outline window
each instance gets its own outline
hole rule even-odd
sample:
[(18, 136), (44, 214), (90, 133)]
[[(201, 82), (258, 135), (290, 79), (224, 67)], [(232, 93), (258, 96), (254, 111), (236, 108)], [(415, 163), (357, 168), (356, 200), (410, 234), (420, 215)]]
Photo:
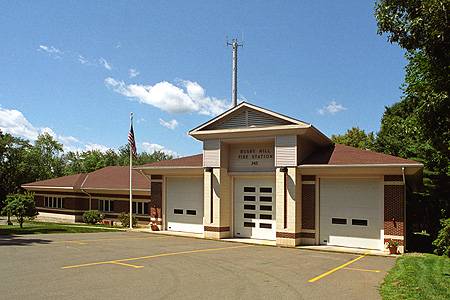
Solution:
[(266, 214), (260, 214), (259, 217), (260, 215), (260, 219), (270, 220), (272, 219), (272, 215)]
[(363, 226), (368, 226), (368, 220), (360, 219), (352, 219), (352, 225)]
[(272, 224), (260, 223), (260, 228), (271, 229), (272, 228)]
[(148, 203), (142, 202), (133, 202), (132, 207), (133, 205), (133, 213), (136, 214), (140, 214), (145, 215), (143, 214), (148, 214)]
[(98, 199), (98, 208), (100, 211), (107, 212), (112, 212), (114, 210), (113, 207), (113, 200)]
[(260, 205), (260, 210), (268, 211), (272, 211), (272, 206), (264, 205)]
[(254, 187), (244, 187), (244, 192), (254, 192), (252, 193), (256, 192), (256, 188)]
[(244, 201), (255, 201), (256, 199), (256, 197), (254, 196), (244, 196)]
[(255, 227), (255, 223), (251, 222), (244, 222), (244, 227)]
[(272, 202), (272, 197), (270, 196), (260, 196), (260, 198), (259, 198), (261, 202)]
[(332, 218), (332, 224), (336, 224), (345, 225), (347, 224), (347, 219), (343, 218)]
[(186, 211), (187, 216), (188, 215), (196, 215), (196, 210), (188, 209)]
[(64, 206), (63, 202), (64, 202), (62, 197), (45, 196), (44, 199), (44, 207), (53, 208), (63, 208)]
[(183, 209), (174, 209), (174, 214), (183, 214)]
[(260, 187), (260, 193), (272, 193), (272, 188), (270, 187)]

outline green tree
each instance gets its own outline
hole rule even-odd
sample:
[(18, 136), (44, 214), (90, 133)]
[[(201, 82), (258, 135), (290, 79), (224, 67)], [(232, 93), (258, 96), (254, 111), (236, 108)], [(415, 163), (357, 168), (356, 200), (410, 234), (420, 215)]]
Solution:
[(31, 193), (27, 193), (25, 194), (12, 194), (8, 195), (5, 201), (5, 205), (2, 210), (2, 214), (14, 215), (19, 223), (22, 229), (25, 219), (32, 219), (36, 217), (38, 213), (35, 207), (34, 195)]
[(408, 52), (405, 57), (409, 60), (404, 88), (404, 97), (415, 103), (417, 117), (420, 122), (420, 129), (429, 139), (434, 148), (448, 157), (450, 153), (450, 103), (449, 99), (450, 85), (450, 0), (381, 0), (376, 4), (375, 13), (378, 25), (378, 34), (387, 33), (389, 42), (396, 43)]
[(28, 153), (27, 159), (30, 164), (31, 169), (30, 171), (32, 176), (34, 180), (43, 180), (57, 177), (63, 175), (64, 164), (62, 159), (63, 145), (55, 140), (49, 133), (44, 133), (39, 135), (33, 146)]
[(1, 209), (2, 204), (8, 194), (19, 192), (21, 184), (32, 181), (34, 180), (30, 172), (30, 166), (28, 158), (28, 154), (32, 146), (29, 142), (23, 139), (15, 137), (8, 133), (4, 134), (0, 131), (0, 206)]
[(334, 143), (341, 144), (363, 149), (373, 149), (375, 144), (375, 137), (373, 132), (366, 133), (366, 132), (358, 127), (354, 127), (350, 129), (343, 135), (332, 135), (331, 138)]
[(382, 119), (380, 131), (377, 136), (376, 147), (378, 151), (407, 158), (411, 158), (424, 162), (424, 190), (420, 193), (414, 193), (408, 198), (407, 207), (408, 214), (416, 214), (407, 216), (410, 220), (416, 218), (415, 222), (435, 236), (439, 227), (438, 219), (449, 217), (450, 209), (449, 193), (450, 157), (450, 103), (449, 99), (450, 85), (450, 26), (448, 13), (450, 8), (450, 0), (381, 0), (376, 3), (375, 12), (379, 34), (387, 34), (390, 43), (396, 43), (405, 50), (408, 63), (405, 69), (405, 81), (402, 87), (403, 95), (399, 102), (387, 108)]

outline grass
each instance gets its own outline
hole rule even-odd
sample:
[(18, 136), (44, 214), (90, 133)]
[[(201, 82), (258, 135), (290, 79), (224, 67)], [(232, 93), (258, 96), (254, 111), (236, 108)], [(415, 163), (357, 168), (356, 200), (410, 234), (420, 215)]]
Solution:
[(102, 225), (97, 225), (73, 224), (50, 223), (38, 222), (25, 222), (22, 229), (19, 225), (0, 225), (0, 235), (32, 234), (41, 234), (64, 233), (82, 233), (101, 232), (118, 231), (114, 229), (109, 229)]
[(403, 256), (398, 258), (395, 266), (389, 272), (385, 278), (380, 291), (382, 298), (386, 300), (395, 299), (450, 299), (450, 258), (446, 257), (429, 254), (412, 254)]

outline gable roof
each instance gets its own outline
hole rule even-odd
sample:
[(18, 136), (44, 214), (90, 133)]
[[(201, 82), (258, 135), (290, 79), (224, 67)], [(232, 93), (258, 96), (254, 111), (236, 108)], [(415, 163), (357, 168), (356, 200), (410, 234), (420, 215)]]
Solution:
[(357, 148), (339, 144), (335, 144), (331, 146), (318, 149), (315, 151), (300, 164), (305, 165), (369, 165), (380, 164), (389, 165), (393, 164), (404, 165), (422, 165), (415, 161), (381, 153)]
[(83, 173), (79, 173), (81, 174), (77, 174), (59, 177), (51, 179), (38, 181), (24, 184), (21, 186), (25, 188), (29, 187), (31, 188), (35, 187), (39, 187), (48, 188), (52, 187), (64, 189), (79, 189), (87, 174)]
[[(229, 127), (233, 125), (237, 128), (240, 127), (255, 127), (262, 126), (264, 123), (263, 118), (269, 119), (268, 126), (281, 125), (296, 125), (308, 128), (312, 125), (307, 123), (261, 107), (246, 102), (242, 102), (236, 106), (233, 107), (212, 119), (189, 131), (189, 134), (194, 134), (200, 131), (214, 129), (214, 125), (218, 125), (222, 124), (222, 128), (218, 127), (221, 129)], [(238, 119), (239, 115), (246, 111), (251, 111), (254, 115), (253, 119), (249, 125), (247, 115), (247, 122)], [(225, 124), (228, 120), (229, 125)]]
[[(61, 189), (76, 190), (87, 189), (120, 190), (129, 190), (129, 166), (110, 166), (88, 173), (83, 173), (60, 177), (46, 180), (23, 184), (22, 187), (29, 190), (46, 188), (44, 189)], [(133, 190), (150, 190), (150, 183), (146, 176), (142, 174), (137, 170), (133, 170)]]

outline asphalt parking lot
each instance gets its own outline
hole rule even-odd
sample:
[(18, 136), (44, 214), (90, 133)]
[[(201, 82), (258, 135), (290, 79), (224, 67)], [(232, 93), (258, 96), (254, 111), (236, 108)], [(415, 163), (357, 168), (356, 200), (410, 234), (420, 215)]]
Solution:
[(112, 232), (104, 233), (59, 234), (0, 237), (0, 294), (3, 299), (120, 299), (224, 299), (379, 299), (378, 287), (386, 273), (396, 263), (393, 258), (322, 252), (266, 246), (261, 246), (143, 233)]

